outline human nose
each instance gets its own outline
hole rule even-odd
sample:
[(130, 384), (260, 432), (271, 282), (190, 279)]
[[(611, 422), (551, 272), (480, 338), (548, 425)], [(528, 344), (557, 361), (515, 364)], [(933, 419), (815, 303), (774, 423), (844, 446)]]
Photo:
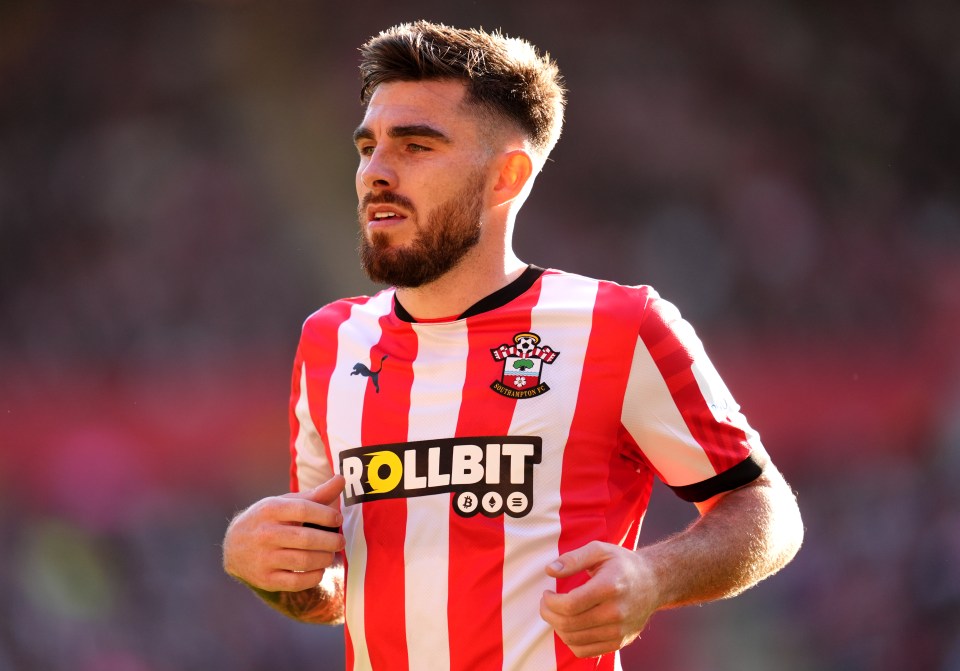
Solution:
[(397, 175), (384, 151), (378, 148), (362, 160), (358, 170), (358, 179), (364, 187), (371, 190), (376, 189), (387, 189), (397, 187)]

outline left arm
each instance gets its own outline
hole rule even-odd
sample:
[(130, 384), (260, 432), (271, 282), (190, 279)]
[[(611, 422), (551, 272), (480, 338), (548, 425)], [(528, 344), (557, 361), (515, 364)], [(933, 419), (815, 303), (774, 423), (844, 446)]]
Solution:
[(734, 596), (778, 571), (792, 559), (801, 545), (804, 530), (793, 492), (772, 463), (767, 463), (764, 473), (748, 485), (697, 504), (702, 516), (685, 530), (658, 543), (632, 551), (616, 545), (595, 541), (561, 556), (547, 567), (547, 574), (555, 578), (568, 577), (585, 570), (589, 576), (587, 582), (565, 594), (545, 591), (540, 604), (541, 615), (578, 657), (596, 656), (622, 648), (637, 637), (655, 611)]

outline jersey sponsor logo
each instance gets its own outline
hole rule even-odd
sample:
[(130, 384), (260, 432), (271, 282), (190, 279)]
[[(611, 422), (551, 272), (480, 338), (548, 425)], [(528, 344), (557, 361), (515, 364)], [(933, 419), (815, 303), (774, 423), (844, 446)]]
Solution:
[(340, 472), (345, 478), (344, 503), (348, 506), (380, 500), (452, 493), (452, 507), (460, 516), (471, 517), (479, 513), (492, 518), (505, 514), (514, 517), (524, 517), (532, 509), (534, 465), (540, 463), (542, 456), (542, 438), (527, 436), (482, 436), (388, 444), (347, 449), (339, 453)]
[(388, 355), (383, 355), (380, 360), (380, 364), (378, 369), (374, 371), (364, 364), (359, 362), (354, 365), (350, 376), (359, 375), (370, 379), (374, 386), (376, 394), (380, 392), (379, 377), (383, 367), (383, 361), (387, 359)]
[(560, 354), (548, 346), (542, 345), (540, 336), (534, 333), (519, 333), (514, 335), (512, 344), (507, 343), (490, 350), (493, 359), (503, 364), (501, 378), (491, 383), (491, 388), (499, 394), (516, 399), (523, 399), (538, 396), (551, 389), (542, 379), (543, 365), (553, 363)]

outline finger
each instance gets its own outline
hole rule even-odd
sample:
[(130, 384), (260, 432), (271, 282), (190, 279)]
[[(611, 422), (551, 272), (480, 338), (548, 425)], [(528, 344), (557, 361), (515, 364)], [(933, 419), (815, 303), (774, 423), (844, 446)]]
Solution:
[(295, 550), (320, 551), (333, 553), (344, 549), (345, 541), (344, 536), (338, 532), (334, 527), (332, 531), (318, 531), (297, 525), (285, 524), (275, 525), (272, 532), (271, 544), (276, 547)]
[(562, 642), (569, 647), (578, 658), (596, 656), (620, 649), (624, 643), (624, 638), (619, 626), (615, 624), (606, 624), (598, 626), (585, 626), (580, 618), (568, 618), (545, 611), (541, 605), (541, 615), (547, 623), (551, 625)]
[(315, 525), (326, 527), (333, 531), (337, 531), (342, 522), (342, 515), (336, 507), (319, 503), (303, 498), (294, 498), (287, 495), (274, 498), (266, 508), (265, 522), (273, 522), (283, 525), (290, 525), (300, 527), (305, 521)]
[(345, 478), (341, 475), (334, 475), (331, 479), (315, 488), (310, 493), (310, 500), (327, 505), (332, 505), (338, 502), (339, 498), (345, 487)]
[(340, 533), (340, 528), (342, 524), (342, 516), (336, 509), (325, 507), (311, 507), (306, 509), (303, 518), (302, 526), (308, 528), (334, 534)]
[(620, 642), (622, 638), (622, 633), (617, 625), (605, 625), (598, 627), (592, 627), (588, 629), (576, 631), (557, 631), (558, 635), (564, 643), (571, 647), (582, 647), (591, 646), (599, 643), (606, 644), (613, 642)]
[(335, 553), (323, 551), (280, 550), (271, 556), (274, 571), (291, 571), (300, 573), (322, 571), (335, 563)]
[(567, 598), (567, 595), (562, 595), (550, 590), (543, 592), (541, 600), (541, 608), (542, 612), (550, 615), (553, 619), (544, 618), (555, 628), (567, 618), (573, 617), (583, 612), (586, 608), (581, 608), (577, 602)]
[[(547, 613), (552, 614), (555, 620), (550, 623), (557, 627), (570, 627), (575, 618), (582, 618), (600, 605), (602, 600), (598, 598), (590, 598), (590, 594), (574, 593), (560, 594), (550, 591), (544, 591), (542, 598), (542, 603)], [(592, 626), (592, 622), (588, 626)]]
[(342, 522), (342, 516), (339, 511), (339, 496), (345, 485), (345, 480), (341, 475), (337, 475), (314, 488), (300, 492), (295, 492), (284, 495), (278, 498), (283, 504), (282, 521), (304, 524), (306, 526), (324, 531), (337, 532)]
[(311, 489), (299, 492), (295, 492), (285, 495), (288, 498), (292, 498), (303, 499), (326, 505), (331, 505), (338, 500), (345, 487), (345, 478), (341, 475), (334, 475), (332, 478)]
[(546, 567), (546, 573), (552, 577), (557, 578), (569, 577), (582, 571), (593, 572), (596, 566), (608, 558), (609, 554), (602, 543), (594, 541), (561, 555)]
[[(335, 475), (334, 477), (311, 490), (305, 492), (308, 501), (330, 506), (337, 501), (345, 485), (345, 479), (339, 475)], [(323, 531), (337, 533), (342, 522), (342, 518), (338, 513), (331, 522), (328, 513), (324, 513), (312, 507), (309, 512), (321, 515), (321, 519), (314, 519), (312, 516), (304, 519), (303, 526)]]
[(576, 616), (581, 615), (599, 606), (610, 599), (613, 594), (613, 590), (602, 577), (592, 579), (566, 593), (561, 594), (548, 590), (543, 593), (543, 601), (549, 610), (565, 616)]
[(272, 571), (269, 575), (262, 588), (269, 591), (278, 592), (297, 592), (317, 586), (323, 578), (325, 571), (322, 569), (318, 570), (301, 572), (278, 570)]
[(618, 650), (622, 647), (620, 639), (609, 639), (585, 644), (567, 644), (576, 657), (581, 658), (597, 657), (601, 655), (613, 652)]
[(540, 611), (541, 617), (557, 631), (571, 632), (588, 630), (596, 627), (619, 623), (621, 619), (621, 615), (615, 603), (606, 600), (587, 608), (580, 610), (579, 602), (566, 600), (569, 595), (560, 595), (550, 592), (545, 592), (541, 600)]
[(551, 591), (547, 591), (542, 594), (539, 606), (539, 613), (542, 619), (555, 630), (568, 629), (571, 625), (571, 621), (575, 614), (569, 614), (560, 611), (565, 607), (561, 604), (557, 605), (555, 598), (557, 594)]

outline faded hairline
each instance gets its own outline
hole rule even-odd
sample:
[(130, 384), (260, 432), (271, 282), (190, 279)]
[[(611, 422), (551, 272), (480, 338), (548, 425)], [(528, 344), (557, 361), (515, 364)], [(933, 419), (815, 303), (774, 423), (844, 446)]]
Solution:
[(464, 30), (424, 21), (401, 24), (382, 32), (361, 47), (361, 102), (367, 104), (374, 91), (380, 84), (396, 81), (454, 80), (462, 82), (468, 91), (463, 103), (476, 114), (491, 141), (504, 138), (516, 131), (524, 146), (541, 166), (558, 140), (562, 129), (565, 95), (562, 78), (554, 61), (546, 53), (542, 55), (526, 40), (509, 37), (498, 31)]

